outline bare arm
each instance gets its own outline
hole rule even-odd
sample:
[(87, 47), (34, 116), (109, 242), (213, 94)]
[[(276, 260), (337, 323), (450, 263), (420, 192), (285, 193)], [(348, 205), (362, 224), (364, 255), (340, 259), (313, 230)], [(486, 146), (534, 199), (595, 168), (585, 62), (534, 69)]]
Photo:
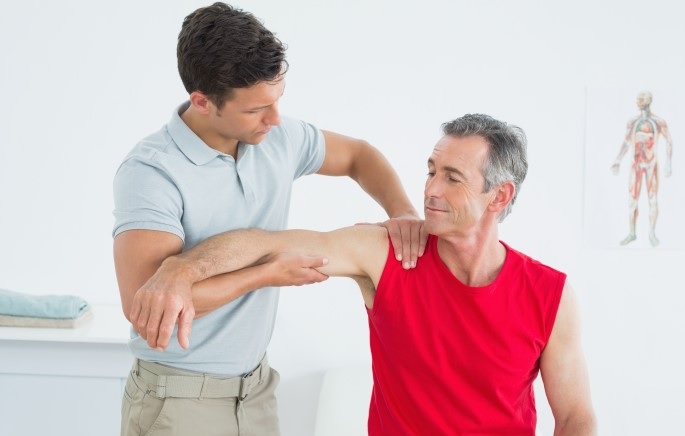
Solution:
[(195, 310), (195, 318), (199, 318), (249, 292), (268, 286), (297, 286), (324, 281), (328, 276), (314, 269), (323, 265), (323, 258), (302, 255), (291, 253), (278, 253), (268, 258), (262, 263), (231, 272), (218, 275), (194, 284), (192, 288), (192, 299)]
[(423, 254), (427, 238), (423, 223), (408, 198), (402, 186), (400, 179), (387, 160), (381, 153), (367, 142), (324, 130), (324, 136), (326, 144), (326, 157), (318, 174), (338, 176), (345, 175), (355, 180), (362, 188), (366, 192), (383, 207), (390, 219), (382, 224), (387, 228), (395, 249), (396, 258), (402, 262), (405, 268), (414, 267), (419, 256)]
[(541, 356), (540, 368), (546, 394), (555, 419), (555, 427), (554, 436), (587, 436), (596, 435), (596, 422), (591, 400), (588, 374), (580, 340), (580, 326), (579, 313), (572, 287), (567, 283), (564, 288), (554, 327), (547, 345)]
[[(148, 344), (157, 348), (166, 348), (176, 320), (180, 314), (178, 305), (169, 305), (170, 298), (162, 294), (172, 291), (172, 295), (189, 295), (196, 284), (217, 276), (249, 266), (263, 264), (263, 279), (272, 285), (301, 284), (289, 276), (288, 270), (292, 270), (292, 259), (300, 260), (300, 274), (304, 274), (308, 283), (321, 280), (310, 280), (309, 274), (345, 276), (368, 276), (375, 280), (380, 278), (388, 248), (387, 234), (384, 228), (373, 226), (355, 226), (326, 233), (298, 230), (271, 232), (255, 229), (238, 230), (219, 234), (202, 242), (190, 250), (175, 256), (167, 257), (153, 275), (137, 293), (131, 311), (131, 322), (148, 331)], [(182, 330), (179, 321), (179, 343), (188, 346), (189, 324)], [(281, 256), (281, 262), (273, 262), (283, 252), (298, 252), (299, 256)], [(147, 313), (145, 307), (161, 308), (158, 313)], [(159, 337), (150, 336), (159, 330)], [(323, 256), (328, 260), (324, 267)], [(318, 266), (318, 272), (310, 269)], [(158, 298), (162, 303), (154, 304)]]
[(175, 235), (167, 232), (147, 230), (130, 230), (117, 235), (114, 240), (113, 251), (115, 268), (123, 311), (126, 318), (130, 320), (130, 314), (135, 293), (154, 273), (167, 257), (180, 253), (184, 242)]
[(368, 271), (380, 272), (384, 263), (384, 253), (376, 258), (382, 257), (383, 263), (376, 269), (379, 258), (369, 266), (364, 251), (384, 241), (387, 249), (386, 231), (372, 226), (352, 226), (328, 232), (319, 232), (304, 230), (289, 230), (270, 232), (259, 229), (245, 229), (226, 232), (211, 237), (190, 250), (165, 260), (155, 276), (162, 276), (191, 285), (210, 277), (233, 271), (262, 262), (270, 256), (285, 252), (296, 252), (311, 256), (325, 256), (327, 263), (316, 269), (328, 275), (341, 276), (369, 275)]
[(123, 312), (134, 328), (148, 343), (152, 348), (159, 348), (158, 340), (166, 337), (165, 348), (173, 332), (173, 327), (178, 319), (179, 325), (178, 336), (182, 346), (187, 348), (193, 319), (204, 315), (248, 292), (266, 286), (288, 285), (318, 282), (327, 277), (312, 268), (321, 265), (322, 260), (303, 256), (275, 256), (271, 261), (238, 271), (216, 276), (193, 285), (192, 289), (172, 286), (160, 290), (151, 278), (166, 258), (181, 252), (183, 243), (177, 236), (166, 232), (146, 230), (132, 230), (118, 234), (114, 241), (114, 258)]

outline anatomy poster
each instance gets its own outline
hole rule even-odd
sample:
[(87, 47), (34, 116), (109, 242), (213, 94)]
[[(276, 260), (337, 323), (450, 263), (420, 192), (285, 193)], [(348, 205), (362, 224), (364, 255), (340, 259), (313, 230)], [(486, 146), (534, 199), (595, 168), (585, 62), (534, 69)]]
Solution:
[(587, 246), (601, 248), (632, 249), (684, 249), (685, 243), (685, 90), (628, 87), (624, 88), (588, 88), (586, 113), (584, 238)]

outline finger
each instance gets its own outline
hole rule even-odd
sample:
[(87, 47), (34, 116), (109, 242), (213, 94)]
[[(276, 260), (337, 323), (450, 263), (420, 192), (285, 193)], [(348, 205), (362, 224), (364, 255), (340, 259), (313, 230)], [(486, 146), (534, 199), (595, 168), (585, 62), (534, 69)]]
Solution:
[(138, 333), (143, 339), (147, 340), (147, 328), (148, 320), (150, 313), (149, 309), (149, 305), (142, 301), (140, 303), (140, 310), (135, 324), (135, 328)]
[(410, 260), (411, 264), (410, 267), (412, 268), (416, 267), (417, 261), (419, 256), (420, 242), (420, 238), (421, 236), (420, 231), (420, 227), (421, 227), (419, 223), (414, 223), (410, 228)]
[(421, 224), (419, 231), (419, 254), (418, 252), (419, 257), (423, 256), (427, 242), (428, 238), (428, 233), (424, 221), (422, 221)]
[[(171, 337), (179, 314), (179, 309), (170, 304), (164, 311), (159, 324), (157, 344), (157, 348), (161, 351), (165, 350), (168, 346)], [(179, 332), (179, 344), (180, 342), (180, 329)]]
[(329, 277), (328, 275), (321, 273), (317, 271), (313, 280), (312, 283), (317, 283), (322, 282), (328, 279)]
[(387, 230), (394, 249), (395, 259), (402, 262), (402, 238), (401, 231), (399, 226), (393, 224), (392, 221), (386, 221), (383, 225)]
[(415, 263), (416, 258), (412, 258), (412, 226), (410, 222), (405, 222), (404, 226), (400, 226), (401, 231), (402, 249), (403, 268), (408, 269), (412, 267)]
[(164, 313), (163, 307), (159, 307), (159, 304), (152, 304), (149, 317), (147, 321), (147, 326), (146, 330), (147, 334), (147, 341), (149, 346), (154, 349), (158, 349), (158, 337), (160, 324)]
[(193, 307), (183, 309), (178, 319), (178, 341), (182, 348), (188, 349), (190, 345), (190, 339), (192, 328), (192, 324), (194, 317), (195, 312)]
[(308, 268), (303, 270), (298, 281), (297, 287), (298, 286), (317, 283), (327, 280), (329, 276), (320, 272), (313, 268)]
[(320, 256), (304, 256), (303, 265), (306, 268), (315, 268), (322, 267), (328, 264), (329, 261), (328, 258)]

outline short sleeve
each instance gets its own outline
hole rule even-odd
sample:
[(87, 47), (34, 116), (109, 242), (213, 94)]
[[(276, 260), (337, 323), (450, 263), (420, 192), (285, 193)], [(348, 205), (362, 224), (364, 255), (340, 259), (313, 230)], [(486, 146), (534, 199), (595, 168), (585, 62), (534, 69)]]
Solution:
[(282, 121), (282, 125), (288, 138), (288, 142), (293, 149), (294, 163), (294, 179), (317, 172), (323, 164), (325, 156), (325, 142), (322, 131), (313, 125), (302, 121), (283, 117)]
[(183, 213), (183, 206), (182, 197), (177, 187), (163, 169), (141, 159), (133, 157), (125, 161), (119, 168), (114, 178), (113, 190), (114, 194), (114, 213), (115, 222), (113, 230), (113, 237), (125, 231), (134, 229), (163, 231), (173, 233), (185, 241), (185, 236), (181, 221)]

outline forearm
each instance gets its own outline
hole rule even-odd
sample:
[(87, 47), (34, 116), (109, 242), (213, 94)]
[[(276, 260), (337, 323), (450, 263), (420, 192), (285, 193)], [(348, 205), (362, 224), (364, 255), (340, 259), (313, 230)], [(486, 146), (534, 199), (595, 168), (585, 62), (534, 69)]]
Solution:
[(268, 286), (272, 285), (268, 271), (268, 267), (264, 264), (260, 264), (235, 271), (214, 276), (194, 284), (192, 288), (192, 299), (195, 310), (195, 318), (199, 318), (244, 295), (252, 291)]
[(242, 229), (219, 234), (207, 239), (193, 248), (178, 255), (167, 258), (160, 267), (161, 271), (173, 275), (175, 279), (185, 284), (192, 285), (215, 276), (237, 270), (254, 264), (270, 252), (264, 241), (266, 232), (258, 229)]
[[(283, 286), (297, 284), (303, 273), (296, 273), (306, 264), (304, 271), (311, 269), (309, 263), (314, 262), (314, 266), (320, 266), (320, 260), (304, 260), (274, 261), (280, 253), (296, 251), (306, 256), (318, 256), (322, 251), (324, 237), (322, 233), (303, 230), (290, 230), (270, 232), (259, 229), (241, 229), (218, 234), (206, 240), (189, 250), (176, 256), (172, 256), (166, 259), (156, 274), (165, 277), (167, 281), (172, 280), (189, 287), (199, 282), (216, 276), (259, 264), (265, 265), (236, 275), (248, 289), (240, 291), (244, 294), (250, 290), (269, 285), (274, 286)], [(253, 273), (266, 274), (259, 277), (245, 274), (255, 274)], [(312, 278), (308, 277), (305, 282)], [(334, 256), (336, 252), (329, 255)]]
[[(151, 348), (165, 349), (170, 339), (174, 324), (178, 322), (178, 340), (183, 348), (188, 348), (193, 319), (206, 314), (219, 307), (252, 290), (268, 285), (288, 285), (310, 283), (325, 280), (326, 276), (315, 269), (326, 264), (323, 258), (279, 254), (267, 257), (268, 252), (278, 253), (282, 242), (288, 242), (288, 236), (283, 231), (283, 238), (277, 238), (275, 233), (249, 229), (224, 233), (213, 237), (182, 254), (167, 257), (156, 271), (135, 294), (129, 319), (141, 336), (146, 339)], [(231, 274), (222, 275), (251, 265), (256, 266)], [(293, 232), (293, 238), (299, 237), (302, 232)]]
[(358, 158), (350, 176), (373, 198), (383, 207), (390, 218), (411, 215), (412, 216), (419, 216), (405, 192), (399, 177), (385, 157), (376, 149), (370, 145), (363, 149), (363, 155)]

